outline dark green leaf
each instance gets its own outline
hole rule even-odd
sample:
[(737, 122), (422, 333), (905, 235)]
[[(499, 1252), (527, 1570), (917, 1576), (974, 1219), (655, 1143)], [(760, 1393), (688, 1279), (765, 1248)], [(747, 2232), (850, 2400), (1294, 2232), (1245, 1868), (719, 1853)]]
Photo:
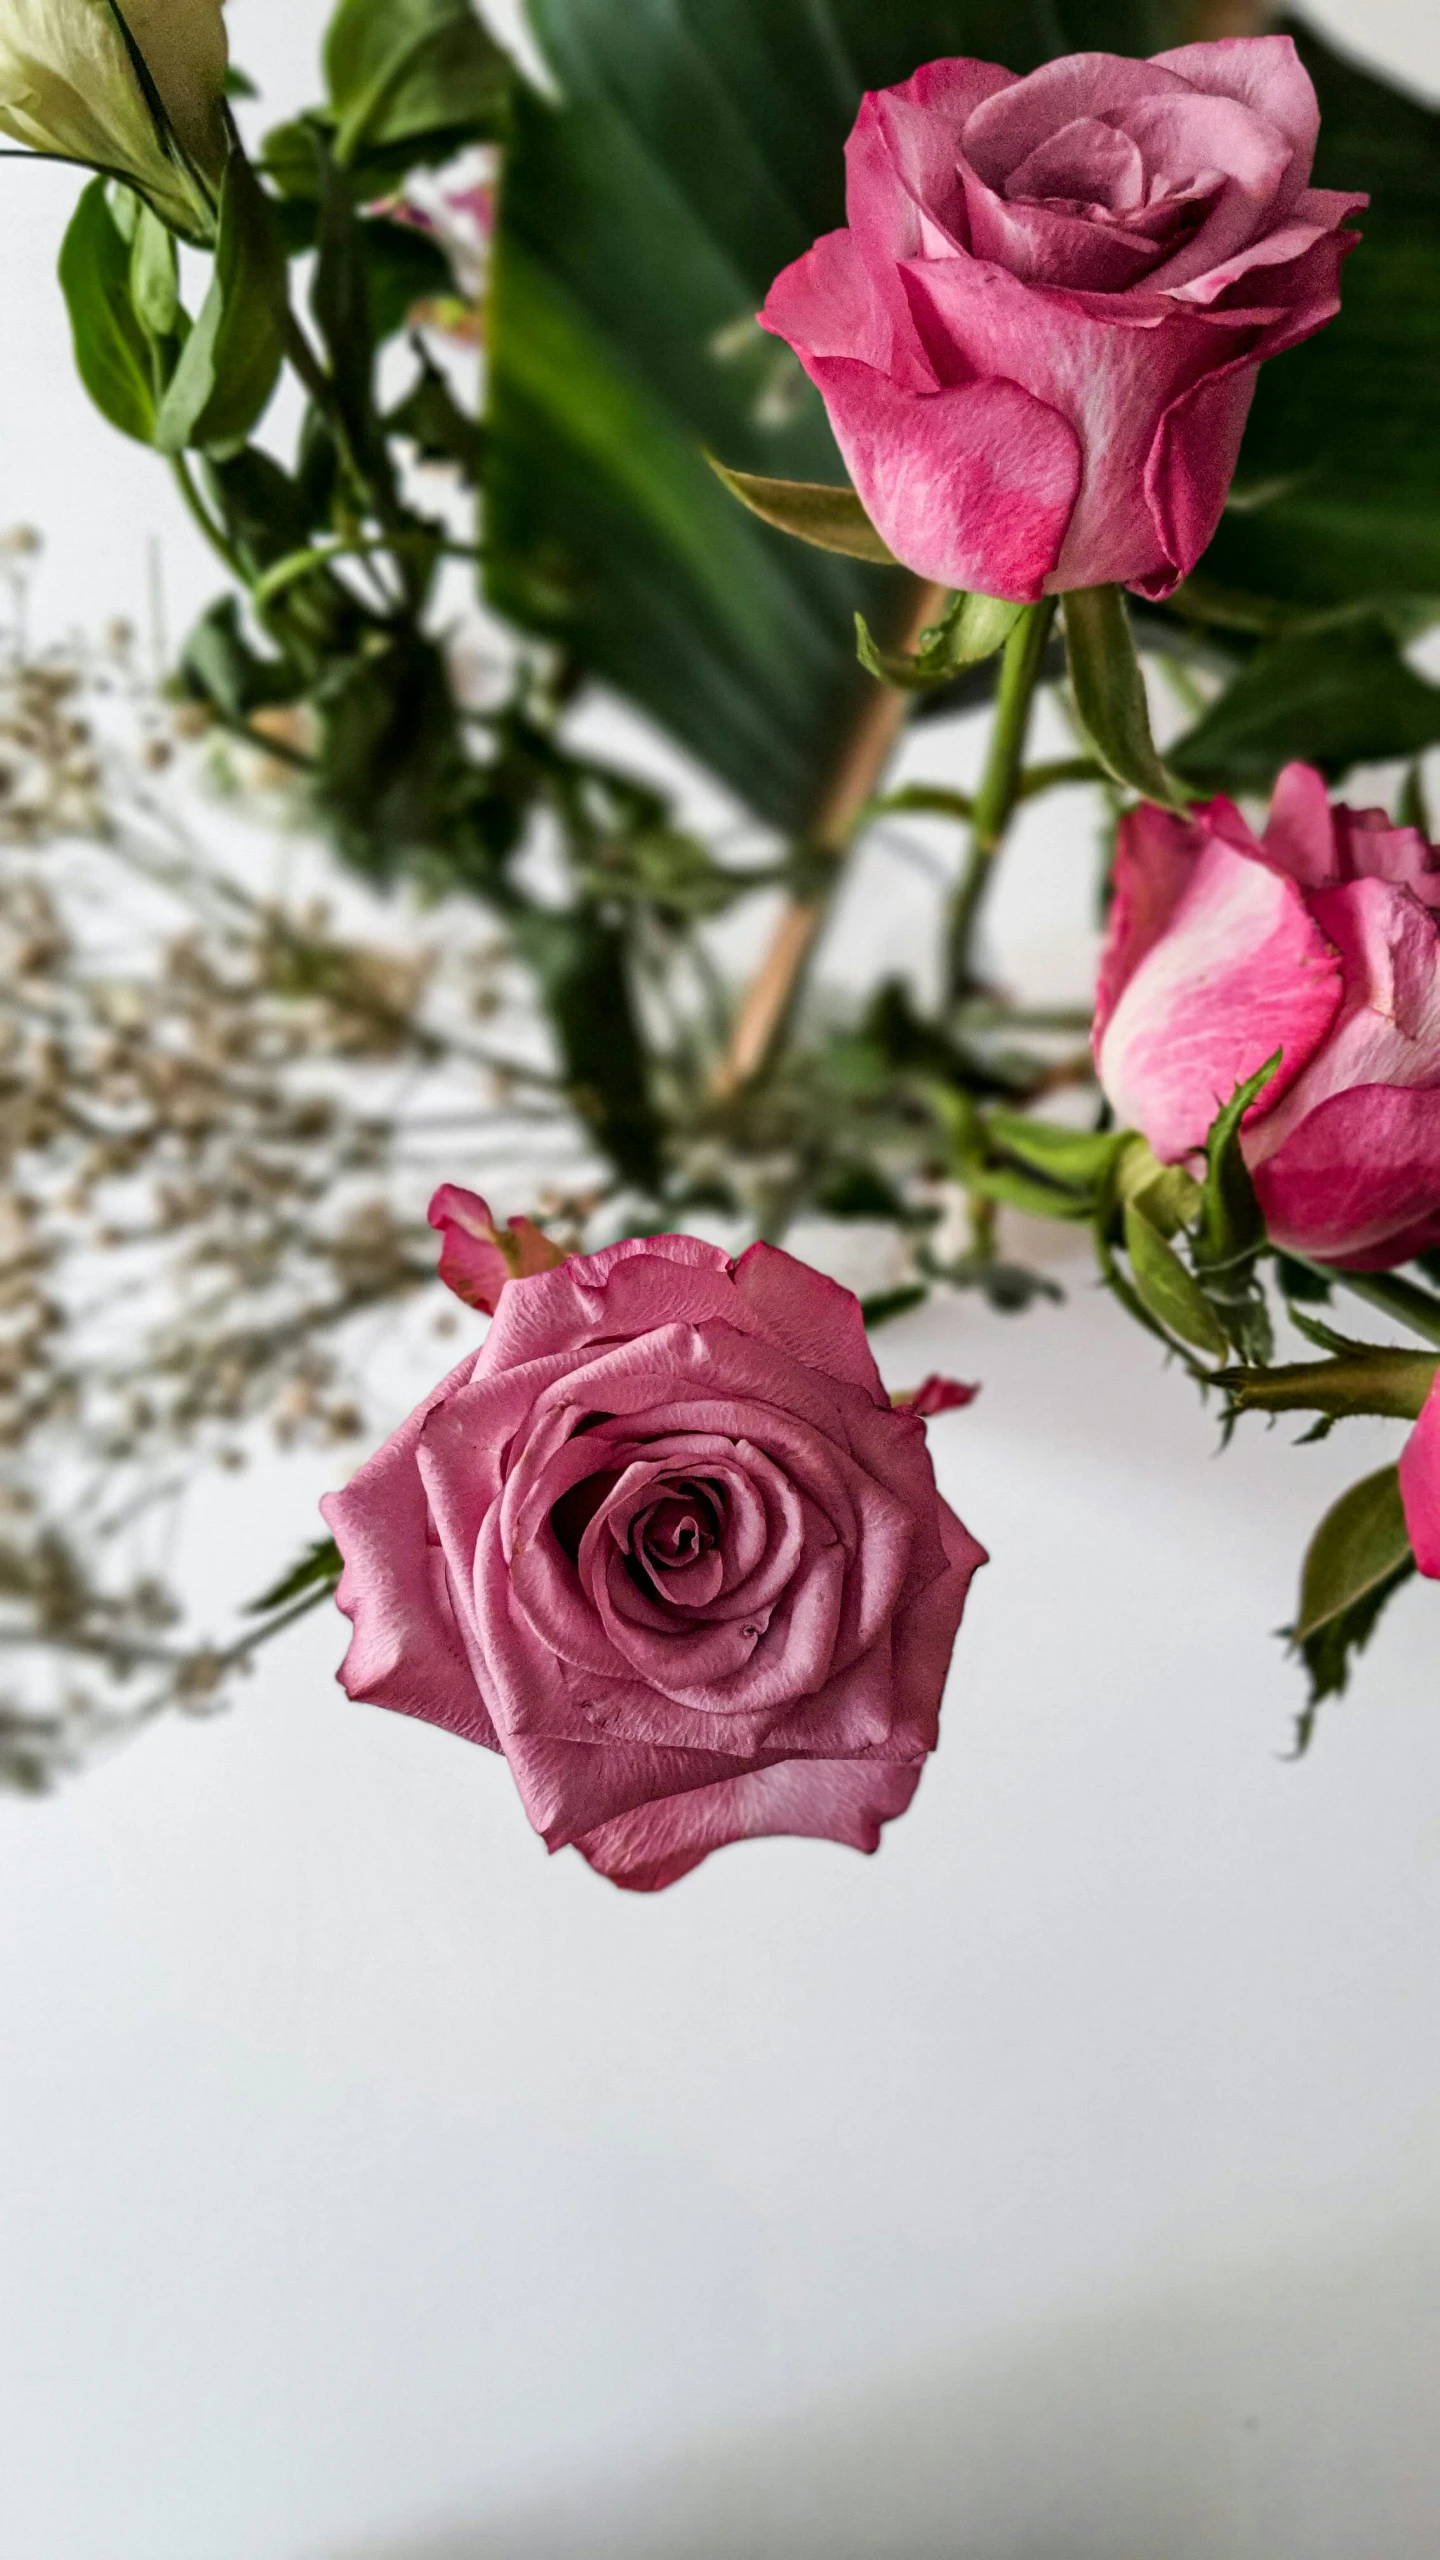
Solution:
[(1345, 262), (1340, 316), (1314, 339), (1263, 366), (1235, 485), (1246, 511), (1229, 511), (1203, 563), (1205, 574), (1230, 587), (1320, 605), (1390, 594), (1440, 596), (1440, 291), (1440, 112), (1332, 50), (1313, 29), (1294, 19), (1280, 21), (1295, 38), (1321, 101), (1316, 184), (1370, 194), (1370, 207), (1356, 219), (1364, 244)]
[(569, 1101), (624, 1178), (643, 1191), (655, 1192), (661, 1175), (660, 1135), (647, 1083), (644, 1047), (636, 1024), (622, 934), (587, 907), (563, 913), (532, 909), (511, 920), (520, 954), (534, 967), (562, 1055)]
[(455, 293), (455, 282), (450, 263), (437, 241), (418, 230), (381, 215), (364, 220), (361, 233), (368, 272), (371, 328), (378, 346), (408, 326), (417, 305)]
[(861, 1312), (867, 1330), (877, 1329), (897, 1319), (925, 1302), (930, 1292), (924, 1284), (911, 1284), (865, 1298), (861, 1302)]
[(1089, 45), (1142, 54), (1174, 38), (1170, 14), (1116, 0), (789, 0), (537, 0), (532, 15), (565, 103), (558, 112), (527, 93), (518, 98), (504, 186), (491, 306), (489, 590), (500, 611), (562, 644), (643, 707), (769, 821), (801, 832), (819, 805), (870, 687), (853, 660), (853, 615), (860, 610), (883, 648), (899, 641), (913, 593), (899, 573), (825, 554), (773, 532), (737, 507), (704, 465), (701, 447), (762, 478), (836, 484), (845, 476), (818, 399), (785, 349), (752, 324), (776, 272), (844, 218), (844, 144), (865, 89), (898, 82), (940, 55), (971, 54), (1027, 71), (1051, 54)]
[(412, 440), (422, 461), (454, 463), (471, 485), (477, 485), (483, 476), (484, 432), (479, 422), (460, 408), (446, 378), (420, 348), (420, 373), (408, 394), (385, 418), (387, 433)]
[(264, 1594), (249, 1605), (246, 1614), (257, 1615), (282, 1608), (310, 1591), (318, 1598), (337, 1587), (343, 1570), (343, 1560), (336, 1541), (328, 1536), (311, 1545), (293, 1567)]
[(1406, 662), (1390, 629), (1377, 617), (1365, 617), (1327, 630), (1284, 638), (1262, 648), (1169, 755), (1175, 770), (1207, 790), (1267, 790), (1282, 766), (1295, 758), (1313, 762), (1334, 779), (1353, 763), (1413, 756), (1440, 740), (1440, 689), (1421, 678)]
[(298, 671), (282, 659), (262, 656), (251, 647), (242, 630), (238, 600), (230, 594), (211, 607), (192, 630), (186, 642), (180, 669), (182, 682), (191, 694), (211, 703), (230, 724), (245, 725), (256, 708), (295, 701), (304, 687)]
[(214, 272), (200, 315), (185, 344), (160, 407), (154, 438), (165, 452), (176, 453), (189, 446), (222, 447), (242, 442), (268, 406), (283, 361), (287, 304), (286, 259), (275, 208), (241, 151), (231, 153), (222, 185)]
[(415, 855), (444, 853), (459, 763), (452, 692), (440, 650), (412, 630), (373, 635), (361, 657), (334, 670), (320, 697), (322, 744), (317, 789), (346, 857), (373, 878), (393, 878)]
[(1134, 1202), (1127, 1202), (1124, 1211), (1125, 1243), (1136, 1291), (1148, 1311), (1162, 1326), (1196, 1348), (1218, 1358), (1225, 1355), (1227, 1340), (1203, 1293), (1174, 1250)]
[(1112, 585), (1071, 591), (1064, 598), (1064, 629), (1071, 682), (1078, 714), (1102, 764), (1116, 781), (1163, 805), (1182, 809), (1187, 805), (1184, 791), (1168, 772), (1153, 744), (1144, 684), (1120, 587)]
[(72, 329), (77, 366), (89, 394), (108, 421), (135, 440), (153, 442), (156, 419), (155, 359), (151, 341), (134, 305), (131, 292), (131, 246), (121, 234), (110, 207), (106, 180), (95, 178), (84, 189), (66, 233), (60, 256), (59, 273)]
[(325, 69), (336, 126), (336, 152), (342, 163), (351, 164), (366, 149), (427, 146), (427, 156), (448, 155), (462, 138), (492, 138), (501, 128), (512, 75), (508, 59), (484, 27), (469, 0), (341, 0), (325, 39)]
[[(1311, 1711), (1327, 1696), (1342, 1693), (1348, 1682), (1351, 1655), (1365, 1644), (1388, 1598), (1414, 1570), (1396, 1466), (1388, 1466), (1349, 1488), (1319, 1524), (1303, 1566), (1299, 1614), (1287, 1636), (1305, 1661), (1311, 1684)], [(1309, 1718), (1302, 1721), (1301, 1744), (1309, 1739)]]

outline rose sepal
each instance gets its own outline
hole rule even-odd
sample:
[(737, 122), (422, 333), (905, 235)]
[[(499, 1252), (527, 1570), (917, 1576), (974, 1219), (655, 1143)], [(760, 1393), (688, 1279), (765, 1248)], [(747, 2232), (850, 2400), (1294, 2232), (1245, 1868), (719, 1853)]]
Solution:
[(1063, 618), (1070, 680), (1079, 719), (1098, 758), (1114, 781), (1181, 815), (1189, 809), (1190, 795), (1181, 781), (1168, 770), (1154, 745), (1143, 679), (1121, 588), (1110, 585), (1070, 590), (1063, 597)]
[(787, 481), (732, 469), (707, 452), (705, 458), (722, 483), (747, 510), (768, 525), (815, 547), (879, 565), (898, 566), (895, 556), (869, 518), (856, 491), (851, 486)]
[(921, 631), (914, 654), (884, 650), (876, 641), (862, 613), (856, 612), (857, 656), (869, 674), (899, 691), (922, 691), (945, 685), (963, 672), (996, 654), (1003, 647), (1026, 607), (1022, 604), (974, 593), (956, 592), (942, 615)]

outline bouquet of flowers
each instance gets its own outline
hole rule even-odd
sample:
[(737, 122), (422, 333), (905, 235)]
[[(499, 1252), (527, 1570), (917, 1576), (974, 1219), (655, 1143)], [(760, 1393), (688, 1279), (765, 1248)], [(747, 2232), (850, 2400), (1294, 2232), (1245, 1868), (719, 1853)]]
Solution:
[[(1288, 1636), (1309, 1683), (1300, 1746), (1402, 1580), (1440, 1574), (1440, 877), (1422, 785), (1440, 697), (1412, 655), (1440, 597), (1440, 115), (1337, 56), (1304, 24), (1172, 0), (626, 0), (530, 0), (543, 79), (510, 59), (467, 0), (339, 0), (317, 105), (265, 131), (228, 61), (219, 0), (11, 0), (0, 33), (0, 126), (17, 144), (88, 168), (60, 268), (82, 382), (107, 419), (170, 470), (224, 577), (158, 696), (109, 665), (151, 764), (205, 752), (328, 846), (336, 875), (430, 899), (439, 937), (372, 921), (369, 942), (251, 899), (90, 748), (73, 700), (97, 672), (13, 653), (4, 731), (47, 786), (6, 798), (7, 1439), (23, 1475), (66, 1430), (144, 1483), (256, 1412), (337, 1435), (365, 1426), (324, 1347), (357, 1311), (422, 1287), (434, 1256), (398, 1176), (416, 1127), (373, 1083), (395, 1059), (442, 1080), (454, 1133), (430, 1207), (442, 1279), (490, 1330), (326, 1508), (327, 1527), (225, 1647), (172, 1639), (173, 1596), (105, 1586), (27, 1491), (3, 1560), (13, 1654), (88, 1661), (133, 1701), (0, 1711), (9, 1774), (32, 1784), (156, 1704), (209, 1700), (258, 1643), (334, 1592), (354, 1624), (344, 1686), (504, 1753), (534, 1827), (624, 1886), (653, 1890), (737, 1837), (798, 1830), (873, 1848), (923, 1769), (979, 1544), (937, 1494), (924, 1424), (974, 1391), (940, 1377), (891, 1402), (867, 1330), (929, 1297), (972, 1289), (1017, 1312), (1050, 1284), (1006, 1249), (1012, 1211), (1088, 1230), (1099, 1278), (1229, 1427), (1250, 1413), (1394, 1417), (1396, 1461), (1355, 1484), (1316, 1529)], [(1017, 811), (1062, 789), (1099, 812), (1104, 940), (1092, 1014), (1075, 1020), (993, 980), (985, 911)], [(870, 831), (908, 812), (957, 838), (931, 998), (881, 977), (844, 1008), (816, 1000), (810, 968), (848, 865)], [(121, 1021), (36, 849), (78, 832), (191, 916), (159, 979)], [(65, 1356), (64, 1255), (152, 1247), (163, 1195), (162, 1312), (138, 1359)], [(577, 711), (596, 684), (638, 709), (745, 813), (739, 838), (682, 824), (667, 788), (588, 750)], [(882, 1219), (897, 1236), (897, 1283), (866, 1303), (783, 1250), (801, 1215)], [(887, 778), (908, 725), (966, 709), (989, 723), (975, 791)], [(773, 909), (757, 966), (736, 974), (731, 916)], [(1337, 797), (1352, 766), (1398, 775), (1390, 808)], [(1030, 751), (1042, 694), (1069, 724), (1070, 753)], [(284, 376), (300, 423), (287, 442), (270, 418)]]

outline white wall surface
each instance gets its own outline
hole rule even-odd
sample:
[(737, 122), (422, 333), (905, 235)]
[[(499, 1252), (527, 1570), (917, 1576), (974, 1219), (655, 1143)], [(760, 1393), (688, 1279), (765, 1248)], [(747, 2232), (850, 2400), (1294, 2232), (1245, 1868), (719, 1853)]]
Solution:
[[(1440, 2009), (1434, 1943), (1440, 1911), (1440, 1603), (1428, 1587), (1405, 1592), (1305, 1764), (1284, 1760), (1298, 1683), (1267, 1632), (1286, 1616), (1303, 1539), (1332, 1492), (1394, 1446), (1381, 1425), (1297, 1455), (1255, 1429), (1217, 1460), (1213, 1426), (1074, 1262), (1068, 1304), (1009, 1321), (962, 1301), (880, 1337), (896, 1384), (938, 1365), (985, 1380), (979, 1405), (932, 1426), (943, 1486), (994, 1553), (961, 1638), (941, 1755), (875, 1862), (809, 1842), (735, 1848), (657, 1901), (627, 1899), (531, 1837), (501, 1765), (438, 1732), (346, 1704), (332, 1683), (340, 1631), (313, 1619), (220, 1723), (165, 1729), (44, 1806), (0, 1804), (0, 2547), (3, 2560), (897, 2560), (1422, 2560), (1440, 2544)], [(41, 623), (137, 611), (149, 538), (161, 541), (175, 626), (212, 585), (155, 463), (95, 422), (73, 382), (51, 267), (73, 180), (3, 164), (3, 513), (47, 528)], [(1005, 953), (1074, 966), (1086, 892), (1063, 813), (1028, 825), (997, 923)], [(1369, 55), (1440, 88), (1440, 28), (1428, 0), (1333, 0), (1313, 14)], [(231, 0), (236, 51), (282, 104), (300, 96), (320, 10)], [(195, 1542), (272, 1559), (278, 1514), (303, 1532), (312, 1485), (278, 1469), (199, 1521)], [(839, 945), (905, 933), (904, 874), (859, 879)]]

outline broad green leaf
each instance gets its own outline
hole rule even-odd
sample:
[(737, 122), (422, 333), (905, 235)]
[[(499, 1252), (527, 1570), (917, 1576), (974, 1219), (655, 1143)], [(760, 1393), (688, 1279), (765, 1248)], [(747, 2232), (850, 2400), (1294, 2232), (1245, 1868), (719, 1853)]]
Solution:
[(1124, 1211), (1124, 1236), (1135, 1288), (1147, 1310), (1168, 1330), (1196, 1348), (1217, 1358), (1225, 1356), (1227, 1339), (1201, 1290), (1174, 1250), (1135, 1202), (1128, 1202)]
[(994, 1109), (986, 1115), (986, 1129), (992, 1141), (1007, 1155), (1058, 1185), (1090, 1199), (1121, 1143), (1114, 1133), (1077, 1131), (1017, 1113)]
[(1335, 779), (1353, 763), (1414, 756), (1440, 740), (1440, 688), (1425, 681), (1407, 664), (1389, 628), (1377, 617), (1368, 616), (1324, 630), (1281, 639), (1263, 647), (1169, 754), (1175, 771), (1208, 790), (1266, 790), (1286, 761), (1311, 761)]
[[(1340, 316), (1310, 342), (1263, 365), (1235, 486), (1235, 500), (1203, 562), (1203, 574), (1233, 588), (1320, 605), (1389, 594), (1440, 597), (1440, 242), (1440, 112), (1341, 55), (1300, 19), (1279, 21), (1295, 38), (1319, 95), (1321, 118), (1315, 184), (1370, 194), (1370, 207), (1355, 220), (1364, 244), (1344, 263)], [(1364, 46), (1363, 20), (1356, 19), (1356, 42)]]
[(956, 676), (994, 656), (1003, 647), (1026, 607), (980, 594), (962, 592), (955, 594), (939, 620), (921, 631), (914, 653), (899, 653), (882, 649), (875, 641), (862, 614), (856, 615), (857, 653), (861, 664), (877, 679), (899, 689), (921, 691), (950, 683)]
[(336, 156), (346, 165), (364, 151), (422, 143), (446, 149), (458, 131), (498, 132), (509, 91), (512, 67), (467, 0), (341, 0), (325, 40), (325, 69), (336, 125)]
[(175, 454), (188, 446), (219, 447), (242, 442), (269, 404), (283, 360), (287, 303), (286, 259), (275, 208), (241, 151), (232, 152), (223, 181), (213, 275), (200, 315), (184, 346), (160, 408), (155, 437), (162, 450)]
[[(1288, 1637), (1307, 1665), (1311, 1683), (1311, 1712), (1328, 1695), (1339, 1694), (1347, 1686), (1351, 1654), (1364, 1646), (1388, 1598), (1414, 1570), (1396, 1466), (1389, 1465), (1350, 1487), (1323, 1519), (1311, 1543), (1303, 1566), (1299, 1613)], [(1309, 1738), (1309, 1717), (1300, 1723), (1301, 1748)]]
[(1116, 781), (1165, 806), (1182, 810), (1187, 804), (1183, 790), (1161, 761), (1152, 739), (1145, 690), (1121, 588), (1112, 585), (1070, 591), (1063, 599), (1066, 652), (1077, 712), (1101, 762)]
[(817, 809), (870, 687), (853, 657), (854, 613), (862, 612), (883, 648), (899, 641), (914, 591), (900, 573), (824, 553), (775, 533), (736, 506), (704, 463), (701, 448), (760, 478), (838, 485), (845, 476), (818, 398), (787, 351), (752, 321), (776, 272), (844, 219), (844, 145), (864, 91), (900, 81), (939, 55), (971, 54), (1027, 71), (1051, 55), (1089, 46), (1145, 54), (1182, 33), (1175, 12), (1124, 0), (744, 0), (532, 0), (533, 23), (562, 97), (558, 111), (528, 93), (516, 97), (490, 307), (489, 595), (504, 614), (560, 643), (648, 712), (767, 820), (799, 832)]
[(823, 550), (882, 565), (896, 565), (894, 557), (866, 513), (853, 487), (780, 480), (730, 469), (710, 455), (711, 467), (734, 497), (763, 522)]
[(71, 324), (78, 370), (89, 394), (108, 421), (136, 441), (153, 443), (156, 423), (156, 365), (151, 341), (133, 303), (131, 288), (131, 245), (123, 236), (111, 211), (106, 180), (95, 178), (85, 187), (66, 233), (60, 254), (59, 274)]

